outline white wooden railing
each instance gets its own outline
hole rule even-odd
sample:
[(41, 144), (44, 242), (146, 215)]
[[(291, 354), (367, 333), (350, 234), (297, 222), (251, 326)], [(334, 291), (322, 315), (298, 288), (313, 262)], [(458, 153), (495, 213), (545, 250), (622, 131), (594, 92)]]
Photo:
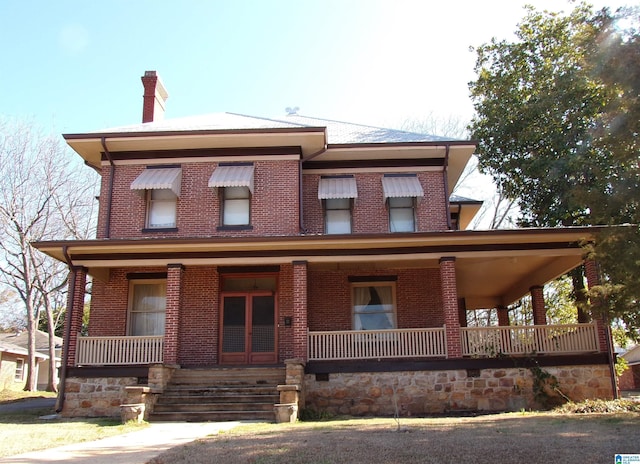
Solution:
[(87, 337), (77, 336), (76, 365), (94, 366), (119, 365), (140, 365), (162, 363), (163, 359), (163, 336), (132, 336), (110, 337)]
[(597, 333), (595, 324), (568, 324), (564, 325), (508, 326), (473, 328), (461, 328), (462, 356), (493, 357), (504, 355), (553, 354), (598, 352), (598, 344)]
[(433, 328), (431, 329), (406, 329), (355, 331), (317, 331), (308, 333), (308, 360), (336, 360), (423, 357), (446, 357), (446, 341), (444, 328)]

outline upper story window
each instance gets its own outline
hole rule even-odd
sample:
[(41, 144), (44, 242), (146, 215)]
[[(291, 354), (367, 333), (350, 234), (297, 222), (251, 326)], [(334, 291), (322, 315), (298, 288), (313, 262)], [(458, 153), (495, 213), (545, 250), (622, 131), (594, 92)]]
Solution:
[(134, 336), (143, 336), (164, 335), (165, 327), (166, 297), (166, 280), (162, 279), (156, 280), (130, 281), (129, 321), (129, 335)]
[(250, 227), (251, 213), (251, 198), (254, 188), (254, 167), (253, 163), (238, 163), (228, 164), (220, 163), (216, 168), (210, 178), (208, 184), (209, 187), (220, 188), (221, 210), (221, 228), (230, 227)]
[(150, 229), (169, 228), (175, 228), (177, 223), (177, 196), (170, 189), (154, 189), (147, 191), (147, 216), (146, 227)]
[(172, 229), (177, 227), (177, 200), (180, 195), (181, 181), (181, 168), (174, 166), (169, 167), (165, 166), (149, 166), (131, 183), (131, 189), (140, 191), (145, 193), (147, 205), (145, 227), (148, 229)]
[(357, 198), (357, 187), (355, 178), (352, 176), (337, 176), (333, 177), (321, 177), (318, 190), (318, 198), (323, 202), (324, 212), (325, 234), (347, 234), (352, 232), (352, 208), (354, 199)]
[(250, 225), (250, 191), (248, 187), (224, 187), (222, 194), (222, 225), (226, 226), (243, 225)]
[(424, 193), (418, 178), (415, 174), (386, 174), (382, 179), (384, 197), (388, 204), (389, 216), (389, 228), (390, 232), (413, 232), (417, 230), (416, 223), (416, 202), (417, 198), (423, 197)]

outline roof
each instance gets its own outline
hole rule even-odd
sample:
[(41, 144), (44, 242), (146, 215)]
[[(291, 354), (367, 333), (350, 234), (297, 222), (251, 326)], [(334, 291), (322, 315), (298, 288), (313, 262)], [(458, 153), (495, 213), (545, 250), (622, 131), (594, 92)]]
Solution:
[(152, 122), (116, 127), (90, 132), (88, 134), (116, 133), (120, 134), (133, 133), (227, 130), (307, 128), (327, 128), (327, 144), (384, 143), (434, 142), (451, 141), (452, 139), (436, 136), (338, 121), (297, 115), (289, 115), (282, 119), (268, 118), (225, 112), (180, 118), (166, 119)]
[(640, 363), (640, 345), (637, 345), (632, 348), (631, 348), (621, 355), (627, 362), (627, 363), (631, 365)]
[[(11, 346), (19, 348), (22, 352), (14, 354), (22, 354), (27, 355), (28, 351), (28, 334), (26, 330), (18, 333), (14, 332), (6, 333), (0, 333), (0, 350), (7, 351), (1, 348), (4, 346)], [(49, 334), (39, 330), (36, 333), (36, 351), (38, 352), (37, 357), (41, 357), (48, 358), (49, 341), (48, 340)], [(61, 347), (63, 342), (63, 338), (55, 336), (54, 339), (57, 347)]]

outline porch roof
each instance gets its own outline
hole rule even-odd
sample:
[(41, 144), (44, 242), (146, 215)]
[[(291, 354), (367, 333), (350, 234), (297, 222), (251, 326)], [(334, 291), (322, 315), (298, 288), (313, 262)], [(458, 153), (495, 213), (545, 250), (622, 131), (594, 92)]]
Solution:
[(455, 257), (459, 298), (465, 298), (468, 309), (492, 307), (509, 304), (528, 293), (532, 286), (541, 285), (571, 270), (583, 261), (582, 243), (594, 240), (600, 227), (573, 227), (476, 231), (448, 231), (444, 232), (321, 236), (317, 235), (279, 237), (164, 239), (122, 239), (38, 242), (33, 245), (50, 256), (74, 266), (84, 266), (97, 279), (107, 279), (111, 268), (150, 266), (165, 266), (171, 263), (181, 263), (186, 266), (209, 265), (233, 266), (286, 264), (295, 261), (308, 261), (310, 268), (374, 270), (401, 268), (437, 268), (442, 257)]

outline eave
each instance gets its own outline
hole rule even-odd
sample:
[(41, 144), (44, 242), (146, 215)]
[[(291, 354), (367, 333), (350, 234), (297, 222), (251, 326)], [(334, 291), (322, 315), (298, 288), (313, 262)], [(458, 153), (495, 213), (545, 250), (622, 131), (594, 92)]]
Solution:
[(33, 246), (63, 262), (68, 256), (70, 265), (86, 267), (93, 276), (99, 279), (108, 279), (109, 269), (121, 267), (162, 267), (175, 263), (191, 266), (211, 265), (224, 266), (285, 264), (301, 260), (318, 269), (351, 269), (368, 270), (396, 268), (436, 268), (442, 257), (455, 257), (458, 277), (459, 295), (467, 300), (467, 307), (493, 307), (500, 304), (509, 304), (527, 293), (532, 285), (541, 285), (571, 270), (582, 262), (584, 252), (581, 246), (584, 242), (594, 240), (598, 228), (522, 229), (494, 231), (457, 231), (399, 234), (233, 238), (106, 240), (39, 242)]

